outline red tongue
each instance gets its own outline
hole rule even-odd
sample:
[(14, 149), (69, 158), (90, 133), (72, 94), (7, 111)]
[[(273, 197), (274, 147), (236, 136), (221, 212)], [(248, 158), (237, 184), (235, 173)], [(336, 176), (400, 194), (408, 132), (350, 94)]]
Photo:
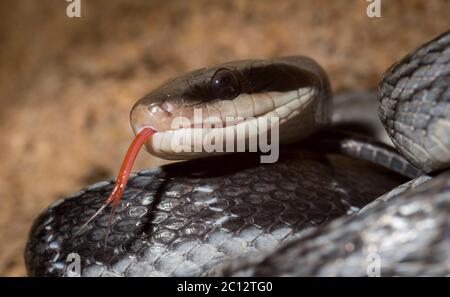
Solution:
[(121, 198), (129, 177), (133, 165), (135, 161), (140, 149), (147, 139), (151, 137), (156, 131), (150, 128), (144, 128), (134, 139), (129, 147), (121, 166), (118, 175), (115, 185), (109, 197), (106, 201), (105, 204), (113, 203), (113, 212), (118, 204)]
[(133, 165), (140, 149), (147, 139), (149, 139), (156, 131), (150, 128), (144, 128), (134, 139), (129, 147), (121, 166), (118, 175), (115, 185), (111, 193), (100, 209), (90, 217), (88, 221), (75, 233), (75, 235), (79, 234), (93, 219), (99, 215), (102, 210), (112, 203), (112, 208), (108, 226), (110, 226), (116, 209), (122, 197), (123, 192), (128, 181), (129, 176)]

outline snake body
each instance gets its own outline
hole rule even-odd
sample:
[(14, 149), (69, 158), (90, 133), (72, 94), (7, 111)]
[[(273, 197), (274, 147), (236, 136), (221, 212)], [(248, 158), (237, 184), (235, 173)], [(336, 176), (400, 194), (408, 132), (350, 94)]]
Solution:
[[(337, 138), (338, 151), (348, 156), (336, 155), (335, 149), (317, 151), (302, 143), (295, 143), (282, 148), (278, 163), (260, 164), (256, 154), (234, 154), (173, 164), (135, 174), (130, 180), (116, 215), (107, 244), (103, 246), (109, 215), (104, 214), (90, 224), (85, 232), (75, 236), (77, 230), (101, 205), (112, 187), (112, 182), (101, 182), (53, 204), (36, 219), (31, 230), (25, 253), (27, 268), (30, 275), (67, 275), (67, 256), (71, 253), (79, 253), (82, 263), (82, 276), (107, 276), (111, 275), (140, 276), (172, 275), (181, 276), (216, 275), (367, 275), (367, 258), (375, 256), (381, 259), (381, 275), (450, 275), (450, 237), (449, 233), (450, 190), (449, 173), (425, 175), (389, 191), (408, 179), (361, 159), (365, 159), (410, 176), (416, 176), (420, 171), (405, 162), (398, 153), (376, 143)], [(380, 116), (394, 144), (404, 157), (425, 172), (447, 169), (450, 156), (450, 31), (419, 48), (387, 71), (380, 85)], [(321, 75), (314, 76), (318, 68), (308, 60), (307, 65), (314, 65), (312, 70), (289, 59), (288, 66), (295, 66), (288, 75), (298, 71), (301, 79), (291, 79), (291, 86), (298, 90), (306, 79), (325, 99), (329, 94)], [(319, 125), (310, 126), (314, 131), (329, 120), (329, 104), (319, 104), (307, 110), (319, 116)], [(134, 107), (135, 131), (150, 123), (141, 117), (147, 112), (140, 103), (149, 101), (147, 96)], [(218, 70), (199, 72), (183, 77), (181, 81), (201, 81)], [(286, 92), (286, 84), (273, 84), (272, 88), (262, 87), (265, 92)], [(147, 149), (166, 154), (165, 147), (148, 142)], [(288, 139), (306, 133), (296, 131), (291, 125)], [(265, 64), (256, 73), (262, 73), (279, 61)], [(237, 62), (228, 65), (236, 66), (241, 74), (245, 63)], [(165, 86), (180, 86), (180, 81), (174, 80)], [(169, 111), (167, 105), (155, 112)]]

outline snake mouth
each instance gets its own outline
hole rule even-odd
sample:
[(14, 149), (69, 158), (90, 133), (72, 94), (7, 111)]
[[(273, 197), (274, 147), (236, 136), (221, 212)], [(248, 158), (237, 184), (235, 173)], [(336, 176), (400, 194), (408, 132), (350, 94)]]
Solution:
[(136, 135), (145, 128), (151, 128), (157, 132), (145, 143), (147, 151), (156, 156), (166, 159), (177, 160), (190, 159), (238, 151), (257, 151), (251, 146), (250, 140), (256, 140), (263, 135), (268, 139), (274, 139), (271, 134), (280, 132), (279, 127), (283, 126), (282, 133), (277, 135), (279, 140), (287, 143), (292, 139), (298, 139), (299, 134), (313, 133), (313, 119), (307, 114), (313, 114), (313, 103), (317, 93), (317, 89), (313, 87), (305, 87), (285, 92), (271, 92), (248, 94), (242, 94), (231, 100), (217, 100), (195, 104), (180, 105), (172, 102), (182, 102), (182, 100), (168, 100), (147, 105), (138, 103), (132, 110), (130, 115), (131, 125)]

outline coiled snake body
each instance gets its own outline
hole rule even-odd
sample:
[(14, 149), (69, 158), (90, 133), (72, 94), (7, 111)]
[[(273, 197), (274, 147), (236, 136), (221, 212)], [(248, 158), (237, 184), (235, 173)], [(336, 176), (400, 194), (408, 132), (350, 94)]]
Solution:
[[(81, 274), (85, 276), (161, 276), (236, 275), (245, 276), (308, 275), (333, 275), (366, 276), (369, 272), (368, 263), (374, 259), (379, 261), (379, 275), (450, 275), (450, 172), (437, 173), (450, 167), (450, 31), (419, 48), (387, 71), (380, 84), (379, 94), (380, 102), (379, 115), (392, 141), (401, 154), (374, 141), (334, 131), (321, 132), (301, 143), (294, 142), (313, 134), (331, 123), (331, 93), (325, 73), (314, 61), (303, 57), (291, 57), (267, 61), (239, 61), (193, 72), (169, 82), (140, 100), (134, 107), (130, 117), (135, 133), (148, 125), (159, 132), (146, 145), (150, 152), (166, 158), (192, 158), (197, 159), (137, 173), (131, 177), (115, 216), (106, 245), (104, 241), (108, 226), (108, 214), (103, 214), (89, 224), (84, 232), (77, 234), (77, 230), (102, 204), (112, 187), (112, 182), (100, 182), (53, 204), (37, 218), (31, 230), (25, 253), (26, 265), (30, 275), (67, 275), (67, 256), (76, 252), (81, 258)], [(167, 140), (196, 127), (174, 130), (167, 126), (177, 114), (192, 119), (194, 106), (222, 120), (228, 115), (239, 116), (245, 120), (215, 130), (224, 135), (227, 128), (236, 131), (252, 117), (261, 118), (276, 114), (280, 119), (280, 139), (283, 144), (278, 162), (262, 165), (258, 154), (238, 153), (204, 159), (202, 153), (174, 154)], [(345, 120), (350, 105), (339, 116)], [(405, 176), (418, 178), (396, 187), (408, 180)], [(333, 125), (338, 126), (340, 121), (334, 119)], [(340, 107), (339, 99), (335, 104), (338, 111)]]

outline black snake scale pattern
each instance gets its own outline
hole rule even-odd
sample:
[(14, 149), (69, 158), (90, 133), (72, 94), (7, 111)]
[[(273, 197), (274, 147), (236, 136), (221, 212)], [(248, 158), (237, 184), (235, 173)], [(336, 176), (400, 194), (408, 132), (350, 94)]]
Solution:
[(446, 167), (450, 166), (450, 160), (448, 156), (450, 148), (450, 138), (447, 130), (441, 128), (445, 125), (450, 126), (450, 33), (447, 32), (410, 54), (390, 68), (380, 83), (379, 96), (381, 103), (379, 109), (380, 118), (393, 142), (405, 157), (413, 164), (428, 171), (441, 168), (443, 165), (437, 164), (440, 159), (447, 159)]
[[(431, 180), (425, 175), (380, 198), (353, 216), (338, 219), (307, 236), (291, 242), (256, 264), (252, 262), (234, 267), (221, 268), (220, 275), (234, 276), (372, 276), (410, 276), (450, 276), (450, 172)], [(372, 270), (370, 264), (379, 261), (379, 271)]]
[[(140, 173), (131, 179), (118, 210), (118, 217), (112, 228), (106, 249), (103, 245), (108, 215), (104, 213), (94, 224), (94, 228), (79, 236), (72, 238), (77, 229), (102, 203), (112, 187), (112, 183), (96, 185), (52, 206), (37, 219), (32, 229), (26, 255), (28, 270), (31, 275), (48, 275), (59, 276), (65, 274), (64, 266), (68, 254), (75, 252), (82, 256), (83, 275), (164, 276), (177, 275), (192, 276), (205, 274), (219, 263), (241, 256), (260, 256), (286, 240), (299, 236), (306, 230), (358, 209), (406, 179), (369, 163), (340, 156), (327, 156), (323, 154), (292, 149), (283, 152), (283, 157), (275, 164), (260, 164), (258, 156), (251, 157), (238, 155), (170, 165), (161, 168)], [(357, 177), (360, 183), (359, 187), (352, 186)], [(373, 187), (375, 179), (377, 187)]]

